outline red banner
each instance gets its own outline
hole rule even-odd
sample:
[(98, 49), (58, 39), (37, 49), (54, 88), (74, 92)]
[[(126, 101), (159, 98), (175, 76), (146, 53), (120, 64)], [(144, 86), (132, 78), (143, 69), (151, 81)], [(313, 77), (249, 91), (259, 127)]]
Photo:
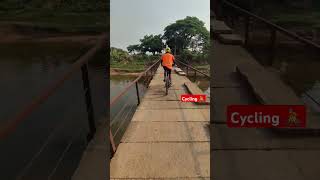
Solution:
[(306, 110), (305, 106), (301, 105), (231, 105), (227, 107), (227, 127), (238, 128), (244, 127), (251, 128), (288, 128), (294, 127), (292, 128), (300, 127), (298, 128), (306, 127)]
[(206, 95), (198, 95), (184, 94), (185, 95), (181, 95), (181, 101), (184, 102), (206, 102)]

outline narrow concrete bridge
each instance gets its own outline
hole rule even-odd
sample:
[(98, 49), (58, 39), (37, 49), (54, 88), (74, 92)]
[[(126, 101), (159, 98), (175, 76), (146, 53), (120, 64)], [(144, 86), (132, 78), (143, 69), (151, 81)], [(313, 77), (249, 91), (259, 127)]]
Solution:
[(189, 79), (176, 73), (172, 73), (173, 85), (170, 89), (166, 97), (163, 79), (163, 69), (160, 65), (150, 84), (148, 89), (136, 111), (126, 132), (120, 143), (114, 156), (111, 160), (110, 169), (111, 178), (126, 178), (130, 179), (161, 178), (165, 179), (178, 178), (191, 178), (210, 179), (210, 156), (209, 113), (209, 105), (199, 105), (188, 102), (180, 102), (180, 96), (187, 93), (185, 84), (191, 81)]

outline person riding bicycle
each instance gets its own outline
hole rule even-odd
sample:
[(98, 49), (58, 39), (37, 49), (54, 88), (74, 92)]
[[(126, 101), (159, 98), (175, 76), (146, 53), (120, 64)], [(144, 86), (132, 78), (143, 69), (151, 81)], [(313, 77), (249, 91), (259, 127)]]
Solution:
[(170, 81), (170, 83), (172, 82), (171, 79), (171, 72), (172, 68), (175, 64), (174, 60), (175, 60), (174, 56), (171, 53), (171, 51), (169, 47), (168, 46), (165, 50), (165, 54), (162, 55), (161, 60), (161, 64), (164, 69), (164, 80), (163, 80), (165, 83), (165, 78), (166, 72), (168, 72)]

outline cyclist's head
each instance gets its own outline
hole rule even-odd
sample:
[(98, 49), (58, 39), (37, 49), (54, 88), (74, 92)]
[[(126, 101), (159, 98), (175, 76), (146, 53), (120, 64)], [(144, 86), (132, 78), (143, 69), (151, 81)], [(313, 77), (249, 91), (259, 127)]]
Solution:
[(171, 51), (172, 50), (168, 47), (166, 47), (165, 51), (166, 53), (170, 53)]

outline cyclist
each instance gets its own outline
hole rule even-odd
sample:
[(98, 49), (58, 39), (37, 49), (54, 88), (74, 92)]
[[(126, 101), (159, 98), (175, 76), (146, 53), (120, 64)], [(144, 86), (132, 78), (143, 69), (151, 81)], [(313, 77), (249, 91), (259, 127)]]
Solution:
[(169, 75), (170, 84), (171, 86), (171, 72), (172, 68), (175, 64), (174, 60), (175, 60), (174, 56), (171, 53), (171, 51), (169, 47), (168, 46), (165, 50), (165, 54), (162, 55), (161, 60), (161, 64), (164, 69), (164, 80), (163, 80), (165, 83), (165, 77), (167, 71)]

